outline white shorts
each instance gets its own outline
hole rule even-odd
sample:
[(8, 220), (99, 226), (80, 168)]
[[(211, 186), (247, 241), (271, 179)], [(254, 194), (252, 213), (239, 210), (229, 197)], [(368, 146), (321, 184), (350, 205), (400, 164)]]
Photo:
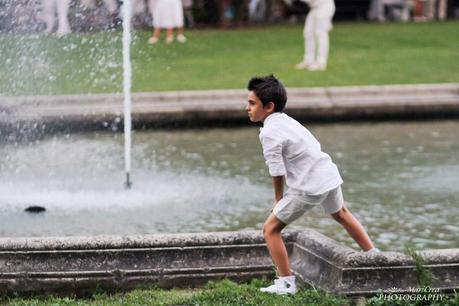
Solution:
[(330, 214), (337, 213), (344, 205), (344, 201), (340, 185), (339, 187), (319, 195), (306, 195), (298, 191), (289, 189), (273, 209), (273, 213), (279, 220), (285, 224), (289, 224), (301, 217), (305, 212), (319, 205), (323, 207), (325, 213)]

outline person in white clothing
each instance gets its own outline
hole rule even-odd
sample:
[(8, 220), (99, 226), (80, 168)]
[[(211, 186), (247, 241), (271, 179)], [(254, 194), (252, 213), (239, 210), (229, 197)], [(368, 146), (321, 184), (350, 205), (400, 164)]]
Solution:
[(329, 51), (329, 32), (332, 28), (332, 21), (335, 11), (335, 7), (334, 0), (301, 0), (309, 4), (310, 10), (306, 18), (303, 35), (304, 37), (305, 51), (303, 61), (296, 65), (296, 69), (307, 69), (313, 71), (317, 71), (326, 70)]
[(184, 21), (183, 8), (181, 0), (150, 0), (150, 10), (152, 11), (153, 21), (154, 30), (152, 35), (148, 41), (151, 44), (155, 44), (159, 42), (160, 34), (161, 29), (167, 29), (166, 38), (166, 43), (172, 43), (174, 39), (173, 33), (173, 29), (177, 28), (178, 33), (177, 37), (177, 41), (181, 43), (185, 43), (187, 39), (184, 35)]
[[(71, 33), (71, 28), (69, 24), (68, 15), (69, 8), (72, 0), (42, 0), (42, 18), (45, 22), (46, 25), (45, 32), (49, 34), (53, 32), (55, 21), (55, 17), (57, 12), (58, 22), (58, 27), (56, 33), (57, 37), (62, 37), (66, 35)], [(110, 14), (113, 14), (117, 11), (118, 5), (116, 0), (103, 0)], [(97, 7), (96, 0), (81, 0), (81, 5), (85, 8), (90, 9), (94, 9)]]
[(55, 22), (55, 18), (56, 12), (58, 17), (58, 26), (56, 34), (58, 37), (62, 37), (72, 32), (71, 31), (68, 19), (68, 12), (71, 0), (42, 0), (42, 17), (46, 25), (45, 32), (49, 34), (53, 32)]
[[(288, 225), (300, 217), (308, 210), (319, 205), (348, 231), (350, 235), (363, 250), (371, 254), (378, 252), (361, 224), (344, 205), (343, 195), (340, 186), (343, 181), (336, 166), (328, 154), (322, 152), (320, 144), (316, 139), (302, 124), (285, 114), (283, 110), (287, 101), (287, 93), (281, 82), (271, 75), (264, 77), (253, 77), (248, 84), (248, 102), (246, 108), (249, 117), (252, 122), (262, 122), (263, 126), (259, 135), (263, 150), (263, 154), (272, 180), (274, 192), (274, 202), (272, 211), (263, 226), (263, 232), (270, 255), (276, 268), (278, 277), (272, 286), (260, 289), (264, 292), (279, 294), (296, 294), (295, 278), (290, 269), (290, 265), (286, 249), (280, 233)], [(284, 193), (284, 184), (287, 189)]]

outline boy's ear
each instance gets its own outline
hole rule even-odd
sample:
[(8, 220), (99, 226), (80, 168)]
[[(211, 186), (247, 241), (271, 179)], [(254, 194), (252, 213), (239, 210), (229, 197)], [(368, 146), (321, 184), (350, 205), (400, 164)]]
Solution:
[(266, 110), (269, 112), (274, 112), (275, 108), (275, 106), (274, 102), (270, 101), (272, 102), (269, 102), (266, 106)]

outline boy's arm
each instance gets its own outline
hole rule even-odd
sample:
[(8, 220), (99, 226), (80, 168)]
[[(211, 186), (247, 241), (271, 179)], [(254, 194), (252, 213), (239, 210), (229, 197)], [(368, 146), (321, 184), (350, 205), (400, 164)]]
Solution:
[(274, 193), (274, 198), (275, 198), (273, 206), (275, 206), (279, 200), (283, 198), (284, 184), (284, 178), (286, 171), (283, 159), (282, 150), (282, 142), (275, 138), (262, 135), (261, 139), (263, 150), (263, 154), (267, 165), (269, 169), (269, 173), (272, 178)]
[(272, 178), (274, 193), (275, 201), (274, 205), (283, 197), (284, 185), (284, 176), (273, 176)]

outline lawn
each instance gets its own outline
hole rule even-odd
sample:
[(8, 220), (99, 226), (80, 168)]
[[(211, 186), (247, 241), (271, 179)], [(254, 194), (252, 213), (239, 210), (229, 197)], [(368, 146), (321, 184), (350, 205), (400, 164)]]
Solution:
[[(186, 33), (189, 40), (186, 44), (160, 44), (153, 46), (146, 43), (150, 33), (145, 31), (135, 31), (132, 47), (133, 92), (184, 90), (244, 88), (250, 76), (274, 73), (289, 87), (432, 83), (459, 82), (459, 21), (429, 23), (393, 23), (379, 24), (357, 23), (336, 23), (331, 34), (331, 48), (328, 71), (324, 72), (295, 71), (294, 65), (302, 59), (303, 50), (302, 25), (285, 25), (258, 27), (234, 30), (193, 30)], [(24, 35), (0, 34), (0, 95), (68, 94), (122, 92), (122, 41), (120, 31), (111, 32), (73, 34), (62, 39), (43, 35)]]
[[(355, 301), (342, 297), (328, 294), (312, 288), (300, 290), (295, 296), (277, 296), (260, 292), (258, 288), (269, 283), (264, 280), (255, 279), (249, 284), (239, 284), (226, 280), (214, 283), (210, 283), (204, 288), (198, 290), (194, 289), (183, 289), (163, 290), (155, 288), (151, 289), (140, 289), (125, 293), (120, 293), (112, 295), (101, 293), (94, 294), (91, 298), (83, 299), (50, 297), (21, 299), (17, 298), (0, 300), (5, 303), (16, 306), (36, 306), (41, 305), (46, 306), (69, 305), (108, 305), (112, 306), (123, 305), (173, 305), (228, 306), (300, 306), (310, 305), (321, 306), (338, 306), (355, 305)], [(445, 298), (442, 302), (438, 303), (431, 301), (431, 303), (421, 302), (385, 301), (377, 297), (367, 299), (365, 305), (377, 306), (410, 305), (437, 305), (448, 306), (459, 305), (459, 296), (457, 295), (450, 299)]]

